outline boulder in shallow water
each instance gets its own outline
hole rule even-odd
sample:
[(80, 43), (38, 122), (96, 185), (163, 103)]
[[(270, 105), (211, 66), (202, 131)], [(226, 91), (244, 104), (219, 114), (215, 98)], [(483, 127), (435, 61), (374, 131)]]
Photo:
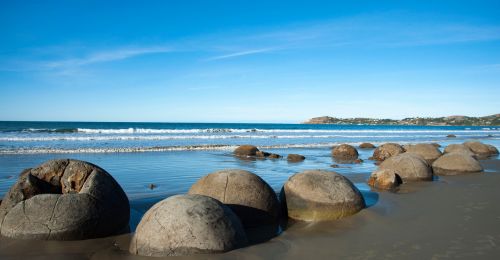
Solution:
[(389, 169), (381, 169), (374, 171), (371, 175), (368, 181), (369, 185), (375, 188), (388, 190), (392, 190), (399, 186), (401, 183), (402, 185), (402, 180), (395, 170)]
[(225, 252), (247, 245), (247, 240), (245, 232), (238, 218), (229, 208), (217, 200), (203, 195), (175, 195), (159, 202), (146, 212), (141, 220), (131, 241), (129, 251), (133, 254), (148, 256), (175, 256)]
[(0, 207), (0, 225), (1, 235), (13, 238), (26, 239), (59, 240), (75, 240), (102, 237), (118, 234), (127, 231), (130, 211), (128, 198), (120, 186), (109, 173), (97, 166), (87, 162), (68, 159), (48, 161), (35, 168), (24, 170), (17, 181), (5, 196)]
[(422, 181), (431, 181), (433, 177), (432, 169), (428, 163), (420, 156), (415, 154), (408, 153), (404, 153), (391, 157), (380, 164), (380, 169), (388, 169), (396, 171), (403, 181), (403, 182)]
[(300, 162), (305, 160), (305, 156), (297, 154), (288, 154), (287, 159), (290, 162)]
[(447, 153), (442, 156), (431, 165), (435, 174), (440, 175), (456, 175), (468, 173), (473, 173), (482, 172), (483, 168), (477, 160), (469, 154), (462, 152), (450, 152), (452, 153)]
[(290, 177), (284, 185), (281, 194), (282, 198), (282, 202), (287, 210), (289, 217), (296, 220), (307, 221), (322, 221), (339, 219), (356, 213), (365, 207), (365, 202), (359, 190), (345, 177), (335, 172), (320, 170), (308, 170), (297, 174)]
[(374, 150), (372, 158), (373, 160), (382, 161), (386, 160), (386, 159), (391, 157), (405, 152), (404, 148), (400, 145), (395, 143), (386, 143), (382, 145), (381, 145)]
[(268, 225), (277, 225), (279, 221), (280, 213), (281, 208), (275, 191), (261, 178), (255, 174), (247, 171), (236, 169), (227, 169), (208, 174), (199, 179), (189, 190), (189, 194), (196, 194), (208, 196), (217, 199), (231, 208), (240, 219), (243, 224), (246, 228), (256, 227)]
[(406, 153), (411, 153), (419, 155), (422, 157), (430, 164), (437, 159), (442, 155), (441, 151), (437, 148), (434, 145), (425, 143), (420, 143), (422, 144), (415, 144), (405, 145), (404, 148), (406, 151)]
[(359, 148), (364, 149), (371, 149), (376, 148), (375, 145), (374, 145), (371, 143), (361, 143), (359, 146)]
[(456, 135), (452, 134), (450, 134), (445, 137), (449, 138), (456, 138)]
[(247, 157), (248, 156), (256, 156), (256, 154), (259, 150), (256, 146), (250, 145), (241, 145), (235, 149), (233, 153), (237, 156)]
[(342, 144), (338, 146), (337, 146), (332, 149), (332, 155), (335, 159), (345, 161), (352, 161), (357, 159), (358, 157), (358, 152), (355, 147), (352, 146), (347, 144)]

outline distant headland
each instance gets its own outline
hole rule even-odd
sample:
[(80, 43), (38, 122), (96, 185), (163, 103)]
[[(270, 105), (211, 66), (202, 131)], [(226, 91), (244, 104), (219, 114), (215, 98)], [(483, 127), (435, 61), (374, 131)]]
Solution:
[(338, 118), (327, 116), (318, 117), (312, 118), (302, 123), (307, 124), (330, 124), (353, 125), (412, 125), (435, 126), (500, 126), (500, 114), (491, 115), (482, 117), (472, 117), (457, 115), (458, 116), (438, 117), (433, 118), (429, 117), (419, 117), (405, 118), (400, 120), (390, 119), (359, 118)]

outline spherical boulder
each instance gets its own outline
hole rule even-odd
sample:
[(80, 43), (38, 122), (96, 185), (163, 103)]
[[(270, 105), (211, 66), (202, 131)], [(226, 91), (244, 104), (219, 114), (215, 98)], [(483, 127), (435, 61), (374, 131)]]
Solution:
[(247, 245), (246, 235), (238, 218), (229, 208), (217, 200), (203, 195), (176, 195), (160, 201), (147, 211), (141, 220), (131, 241), (129, 251), (133, 254), (148, 256), (175, 256), (225, 252)]
[(452, 153), (447, 153), (442, 156), (433, 163), (432, 166), (434, 173), (438, 175), (456, 175), (460, 174), (482, 172), (483, 169), (479, 162), (473, 157), (466, 153), (462, 152), (450, 152)]
[(402, 182), (401, 178), (395, 170), (389, 169), (380, 169), (375, 171), (371, 174), (371, 175), (368, 181), (368, 184), (374, 188), (390, 190), (394, 189), (399, 186)]
[(337, 146), (332, 149), (332, 155), (335, 159), (342, 160), (354, 160), (358, 158), (358, 151), (353, 146), (346, 144), (342, 144), (338, 146)]
[(24, 170), (17, 181), (5, 196), (0, 207), (0, 225), (1, 235), (8, 237), (22, 239), (57, 240), (75, 240), (102, 237), (118, 234), (128, 230), (130, 210), (128, 198), (120, 186), (109, 173), (97, 166), (87, 162), (69, 159), (47, 161), (37, 167)]
[[(481, 142), (476, 141), (472, 141), (463, 143), (463, 144), (470, 149), (473, 153), (482, 158), (490, 156), (495, 155), (494, 151), (491, 149), (491, 147)], [(497, 153), (495, 154), (498, 154), (498, 150)]]
[(391, 157), (380, 164), (380, 169), (388, 169), (396, 171), (403, 181), (403, 182), (422, 181), (431, 181), (433, 177), (432, 169), (428, 163), (420, 156), (415, 154), (408, 153), (404, 153)]
[(454, 152), (458, 152), (465, 153), (471, 156), (475, 156), (475, 154), (466, 146), (462, 144), (451, 144), (447, 146), (446, 146), (444, 150), (444, 152), (445, 154)]
[(372, 159), (379, 161), (383, 161), (392, 156), (394, 156), (405, 152), (404, 148), (400, 145), (395, 143), (386, 143), (382, 145), (381, 145), (375, 149), (373, 155)]
[(371, 143), (361, 143), (359, 146), (359, 148), (364, 149), (371, 149), (376, 148), (375, 145), (374, 145)]
[(256, 156), (256, 155), (259, 150), (256, 146), (250, 145), (241, 145), (235, 149), (233, 153), (237, 156), (245, 157), (252, 156)]
[(339, 219), (356, 213), (365, 207), (365, 202), (359, 190), (345, 177), (335, 172), (320, 170), (308, 170), (297, 174), (290, 177), (284, 185), (281, 194), (282, 198), (282, 202), (287, 210), (289, 217), (296, 220), (307, 221), (323, 221)]
[(255, 174), (247, 171), (235, 169), (228, 169), (219, 171), (206, 175), (193, 184), (189, 191), (189, 194), (196, 194), (208, 196), (217, 199), (231, 208), (240, 219), (244, 227), (249, 228), (277, 224), (279, 220), (281, 208), (275, 191), (261, 178)]
[(297, 154), (288, 154), (287, 159), (290, 162), (300, 162), (305, 160), (305, 156)]
[(425, 143), (408, 145), (404, 146), (404, 148), (406, 151), (406, 153), (410, 153), (419, 155), (422, 157), (430, 164), (442, 155), (441, 151), (437, 148), (434, 145)]

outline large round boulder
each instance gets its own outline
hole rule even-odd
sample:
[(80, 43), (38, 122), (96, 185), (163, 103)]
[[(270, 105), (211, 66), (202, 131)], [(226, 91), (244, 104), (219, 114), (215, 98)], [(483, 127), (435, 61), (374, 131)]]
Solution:
[(358, 158), (358, 152), (355, 147), (352, 146), (347, 144), (342, 144), (338, 146), (337, 146), (332, 149), (332, 155), (335, 159), (348, 161), (355, 160)]
[(483, 171), (483, 169), (479, 162), (473, 157), (466, 153), (462, 152), (451, 152), (446, 154), (442, 156), (431, 165), (435, 174), (440, 175), (455, 175), (469, 173), (474, 173)]
[(430, 164), (437, 159), (442, 155), (441, 151), (436, 147), (434, 145), (425, 143), (420, 143), (422, 144), (414, 144), (403, 146), (407, 153), (409, 153), (416, 154), (422, 157)]
[(97, 166), (87, 162), (68, 159), (48, 161), (37, 167), (24, 170), (17, 181), (5, 196), (0, 207), (0, 228), (2, 236), (23, 239), (60, 240), (76, 240), (103, 237), (117, 234), (128, 231), (128, 226), (130, 211), (128, 198), (120, 186), (109, 173)]
[(296, 174), (290, 177), (283, 187), (282, 192), (282, 202), (287, 210), (289, 217), (296, 220), (307, 221), (322, 221), (339, 219), (356, 213), (365, 207), (365, 202), (359, 190), (345, 177), (335, 172), (320, 170), (309, 170)]
[(391, 157), (380, 164), (380, 169), (388, 169), (396, 171), (404, 182), (421, 181), (431, 181), (433, 177), (432, 169), (428, 163), (420, 156), (413, 154), (408, 153), (404, 153)]
[(398, 173), (394, 170), (390, 169), (378, 169), (372, 173), (368, 181), (369, 185), (375, 188), (381, 189), (392, 190), (398, 187), (402, 182), (401, 178)]
[(247, 245), (247, 239), (241, 223), (234, 213), (226, 206), (217, 200), (203, 195), (176, 195), (160, 201), (147, 211), (141, 220), (131, 241), (129, 251), (133, 254), (148, 256), (173, 256), (225, 252)]
[(207, 175), (198, 180), (189, 190), (189, 194), (196, 194), (208, 196), (217, 199), (231, 208), (240, 219), (245, 228), (257, 227), (265, 225), (274, 225), (279, 222), (280, 212), (281, 208), (275, 191), (261, 178), (255, 174), (244, 170), (232, 169), (228, 169), (215, 172)]
[(463, 144), (470, 149), (473, 153), (482, 158), (498, 154), (498, 151), (495, 152), (490, 146), (485, 144), (481, 142), (476, 141), (472, 141), (463, 143)]
[(241, 145), (235, 149), (233, 153), (237, 156), (246, 157), (252, 156), (256, 156), (257, 152), (259, 152), (259, 150), (256, 146), (250, 145)]
[(451, 144), (447, 146), (446, 146), (444, 150), (444, 152), (445, 154), (455, 152), (465, 153), (471, 156), (475, 156), (475, 155), (468, 147), (463, 144)]
[(386, 143), (382, 145), (381, 145), (374, 150), (372, 159), (379, 161), (383, 161), (392, 156), (394, 156), (405, 152), (404, 148), (400, 145), (395, 143)]

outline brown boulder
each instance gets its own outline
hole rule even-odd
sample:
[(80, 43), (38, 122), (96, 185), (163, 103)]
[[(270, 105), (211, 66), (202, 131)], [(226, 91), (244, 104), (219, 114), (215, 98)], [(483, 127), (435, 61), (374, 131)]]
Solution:
[(338, 146), (337, 146), (333, 149), (332, 150), (332, 155), (335, 159), (342, 160), (356, 160), (358, 157), (358, 151), (353, 146), (346, 144), (342, 144)]
[(467, 173), (472, 173), (479, 172), (483, 171), (483, 169), (478, 161), (474, 158), (468, 154), (463, 152), (451, 152), (446, 154), (442, 156), (431, 165), (435, 174), (440, 175), (455, 175)]
[(401, 178), (397, 173), (395, 170), (389, 169), (381, 169), (374, 171), (371, 175), (368, 181), (368, 184), (374, 188), (390, 190), (394, 189), (399, 186), (402, 182)]
[(450, 134), (445, 137), (449, 138), (456, 138), (456, 135), (452, 134)]
[(259, 150), (256, 146), (250, 145), (242, 145), (240, 146), (234, 150), (234, 154), (237, 156), (241, 156), (245, 157), (250, 156), (256, 156), (257, 152), (259, 152)]
[(426, 161), (420, 156), (413, 154), (408, 153), (404, 153), (391, 157), (380, 164), (380, 169), (388, 169), (396, 171), (401, 178), (404, 182), (419, 181), (431, 181), (433, 177), (432, 169)]
[(419, 155), (422, 157), (430, 164), (442, 155), (441, 151), (437, 148), (434, 145), (425, 143), (420, 143), (422, 144), (407, 145), (403, 147), (406, 151), (406, 153), (411, 153)]
[(374, 145), (370, 143), (361, 143), (359, 146), (359, 148), (364, 149), (369, 149), (376, 148), (375, 145)]
[(498, 154), (498, 151), (495, 152), (491, 147), (481, 142), (475, 141), (472, 141), (463, 143), (463, 144), (470, 149), (473, 153), (482, 158)]
[(295, 154), (288, 154), (287, 159), (290, 162), (300, 162), (306, 159), (305, 158), (303, 155)]
[(395, 143), (385, 143), (375, 149), (372, 158), (375, 160), (379, 161), (383, 161), (392, 156), (394, 156), (405, 152), (404, 148), (400, 145)]
[(458, 152), (465, 153), (471, 156), (475, 156), (475, 154), (466, 146), (462, 144), (451, 144), (447, 146), (446, 146), (444, 150), (444, 152), (445, 154), (454, 152)]

